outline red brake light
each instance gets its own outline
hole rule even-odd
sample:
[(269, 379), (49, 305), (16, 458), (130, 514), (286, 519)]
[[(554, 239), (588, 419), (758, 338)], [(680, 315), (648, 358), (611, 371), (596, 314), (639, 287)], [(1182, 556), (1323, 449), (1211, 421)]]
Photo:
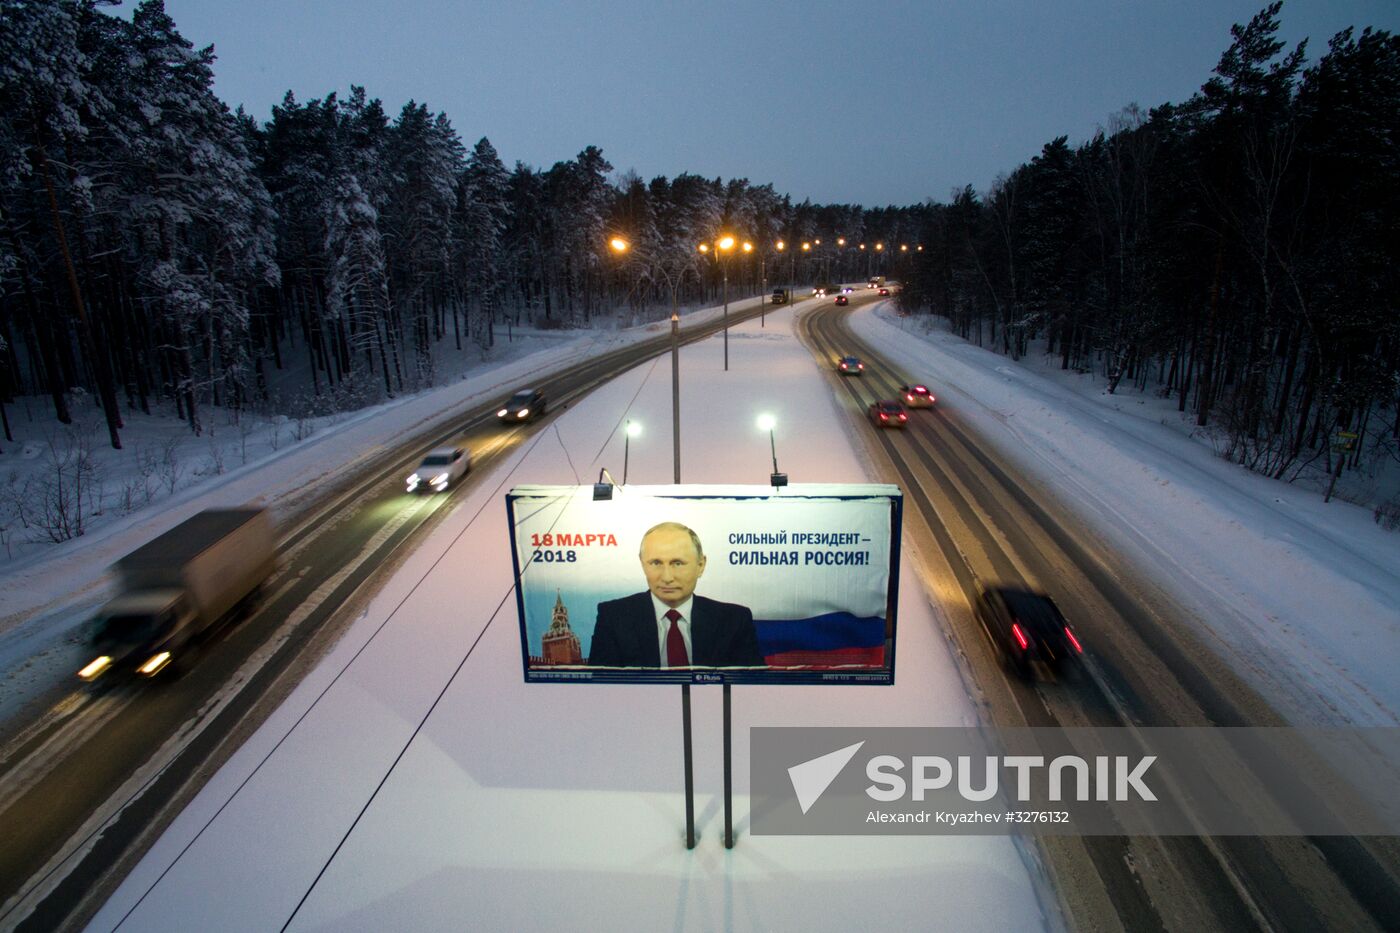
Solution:
[(900, 413), (899, 418), (902, 422), (903, 421), (907, 420), (907, 415), (903, 413)]
[(882, 421), (884, 420), (888, 420), (888, 416), (884, 413), (883, 412), (879, 414), (879, 416)]
[(1012, 628), (1013, 633), (1022, 650), (1028, 649), (1029, 645), (1028, 640), (1018, 623), (1013, 623)]
[(1082, 654), (1083, 650), (1082, 646), (1071, 630), (1069, 626), (1065, 626), (1064, 630), (1067, 637), (1078, 654)]
[(858, 364), (858, 366), (859, 369), (863, 370), (863, 363)]
[(915, 401), (914, 400), (914, 396), (912, 395), (906, 395), (906, 399), (911, 402)]

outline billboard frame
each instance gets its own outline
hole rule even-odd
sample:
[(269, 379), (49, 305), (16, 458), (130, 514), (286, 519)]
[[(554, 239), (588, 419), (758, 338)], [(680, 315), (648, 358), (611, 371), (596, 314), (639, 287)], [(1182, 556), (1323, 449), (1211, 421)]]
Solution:
[[(548, 671), (531, 667), (521, 562), (516, 537), (516, 500), (539, 497), (535, 494), (520, 491), (546, 488), (592, 490), (592, 486), (517, 486), (505, 494), (521, 651), (522, 674), (525, 683), (562, 683), (678, 685), (801, 685), (834, 684), (865, 686), (893, 686), (895, 682), (903, 501), (903, 491), (891, 484), (799, 484), (781, 488), (758, 486), (685, 485), (644, 487), (657, 499), (693, 500), (797, 499), (809, 497), (834, 500), (888, 499), (890, 510), (890, 540), (885, 622), (887, 631), (885, 667), (878, 669), (825, 670), (821, 669), (691, 668), (673, 671), (662, 668), (593, 669), (572, 666)], [(862, 487), (871, 491), (863, 494), (853, 492)]]

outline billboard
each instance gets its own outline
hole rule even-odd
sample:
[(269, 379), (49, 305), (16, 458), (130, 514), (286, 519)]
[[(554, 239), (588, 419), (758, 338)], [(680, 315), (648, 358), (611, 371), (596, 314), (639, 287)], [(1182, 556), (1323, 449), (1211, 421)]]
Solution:
[(518, 486), (506, 495), (526, 682), (663, 683), (893, 683), (902, 494), (896, 486), (868, 484), (768, 486), (612, 486), (610, 499), (596, 500), (593, 486)]

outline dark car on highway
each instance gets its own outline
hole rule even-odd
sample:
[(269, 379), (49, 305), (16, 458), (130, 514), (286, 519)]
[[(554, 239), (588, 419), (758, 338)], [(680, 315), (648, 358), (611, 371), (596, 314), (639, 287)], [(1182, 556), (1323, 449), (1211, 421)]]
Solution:
[(835, 298), (835, 305), (849, 305), (849, 299), (847, 295), (843, 294), (838, 294)]
[(500, 423), (520, 423), (534, 420), (545, 414), (547, 405), (545, 394), (541, 390), (526, 388), (517, 391), (496, 413)]
[(1014, 587), (991, 586), (986, 588), (979, 594), (975, 608), (976, 614), (987, 635), (1003, 658), (1023, 679), (1032, 677), (1032, 662), (1039, 661), (1057, 670), (1067, 661), (1083, 654), (1082, 645), (1058, 607), (1048, 595)]
[(837, 371), (843, 375), (860, 375), (864, 368), (863, 363), (859, 358), (852, 356), (846, 356), (841, 358), (837, 362)]
[(868, 415), (874, 425), (881, 428), (892, 427), (902, 428), (906, 426), (908, 415), (904, 408), (899, 402), (891, 400), (880, 400), (869, 406)]

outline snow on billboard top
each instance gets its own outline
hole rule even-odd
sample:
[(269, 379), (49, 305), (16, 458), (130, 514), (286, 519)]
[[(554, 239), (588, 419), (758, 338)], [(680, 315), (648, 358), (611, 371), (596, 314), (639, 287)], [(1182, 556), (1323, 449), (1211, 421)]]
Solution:
[(775, 489), (765, 486), (614, 486), (609, 499), (596, 500), (593, 486), (517, 486), (507, 496), (526, 682), (665, 683), (893, 683), (902, 494), (896, 486), (872, 484), (811, 484)]

